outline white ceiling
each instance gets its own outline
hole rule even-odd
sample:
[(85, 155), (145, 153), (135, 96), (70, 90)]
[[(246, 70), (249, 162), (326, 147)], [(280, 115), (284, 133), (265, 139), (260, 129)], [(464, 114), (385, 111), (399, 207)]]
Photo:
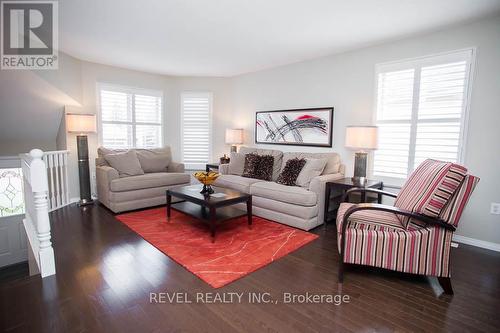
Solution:
[(286, 64), (362, 47), (405, 36), (436, 30), (446, 26), (473, 20), (500, 10), (500, 0), (283, 0), (67, 0), (59, 0), (61, 51), (84, 60), (138, 70), (171, 75), (230, 76)]

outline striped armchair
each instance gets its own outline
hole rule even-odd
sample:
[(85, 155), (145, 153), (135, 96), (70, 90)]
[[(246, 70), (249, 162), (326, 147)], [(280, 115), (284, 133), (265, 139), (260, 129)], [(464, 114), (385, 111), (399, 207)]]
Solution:
[(452, 236), (458, 224), (463, 211), (480, 178), (467, 174), (467, 169), (459, 165), (430, 159), (423, 162), (410, 176), (398, 195), (388, 192), (373, 189), (355, 188), (346, 192), (343, 202), (352, 192), (372, 192), (396, 198), (394, 206), (364, 203), (358, 204), (342, 203), (337, 214), (338, 245), (341, 259), (339, 267), (339, 282), (343, 282), (344, 264), (352, 264), (373, 266), (408, 273), (431, 276), (436, 276), (445, 293), (453, 294), (450, 277), (450, 252)]

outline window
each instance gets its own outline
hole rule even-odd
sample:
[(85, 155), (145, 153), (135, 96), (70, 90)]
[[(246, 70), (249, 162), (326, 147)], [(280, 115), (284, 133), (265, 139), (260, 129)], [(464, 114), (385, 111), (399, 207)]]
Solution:
[(23, 189), (22, 191), (23, 183), (22, 172), (21, 168), (0, 168), (0, 217), (1, 217), (19, 214), (23, 214), (24, 210)]
[(211, 120), (212, 98), (211, 93), (204, 92), (200, 93), (189, 92), (181, 94), (181, 102), (182, 118), (181, 123), (182, 135), (182, 159), (187, 169), (196, 169), (205, 168), (205, 164), (208, 163), (211, 156)]
[(158, 91), (153, 91), (107, 85), (99, 85), (100, 111), (100, 139), (103, 146), (110, 148), (153, 148), (162, 146), (162, 93)]
[(377, 66), (377, 82), (376, 123), (379, 128), (379, 149), (375, 151), (374, 166), (374, 174), (382, 177), (405, 178), (426, 158), (430, 158), (461, 163), (463, 155), (466, 115), (473, 49), (463, 51), (402, 62)]

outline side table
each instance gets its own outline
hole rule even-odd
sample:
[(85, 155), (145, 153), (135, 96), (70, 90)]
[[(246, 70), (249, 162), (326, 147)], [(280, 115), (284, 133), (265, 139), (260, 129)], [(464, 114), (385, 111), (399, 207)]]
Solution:
[[(369, 188), (383, 190), (383, 182), (376, 180), (367, 180), (364, 185), (361, 185), (352, 181), (352, 178), (348, 177), (340, 179), (325, 183), (325, 194), (324, 217), (324, 223), (326, 224), (329, 219), (330, 197), (333, 190), (340, 190), (342, 194), (340, 195), (344, 195), (347, 190), (358, 187), (365, 188)], [(366, 193), (363, 192), (361, 196), (361, 202), (366, 202)], [(382, 199), (382, 195), (378, 193), (377, 198), (377, 202), (381, 203)]]

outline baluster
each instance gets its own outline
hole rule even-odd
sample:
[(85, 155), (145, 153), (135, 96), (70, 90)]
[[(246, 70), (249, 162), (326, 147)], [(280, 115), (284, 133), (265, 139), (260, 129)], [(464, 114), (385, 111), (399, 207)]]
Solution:
[(52, 210), (55, 206), (54, 186), (53, 161), (53, 155), (49, 154), (47, 157), (49, 163), (48, 164), (48, 169), (50, 177), (49, 190), (49, 209)]
[(64, 170), (65, 188), (65, 192), (66, 200), (65, 205), (69, 204), (70, 200), (69, 193), (68, 174), (68, 152), (65, 152), (64, 155)]
[(55, 194), (55, 198), (56, 204), (54, 208), (58, 208), (61, 206), (61, 202), (59, 186), (60, 186), (59, 181), (59, 154), (57, 153), (55, 154), (53, 154), (54, 161), (55, 177), (55, 186), (53, 190), (54, 190)]

